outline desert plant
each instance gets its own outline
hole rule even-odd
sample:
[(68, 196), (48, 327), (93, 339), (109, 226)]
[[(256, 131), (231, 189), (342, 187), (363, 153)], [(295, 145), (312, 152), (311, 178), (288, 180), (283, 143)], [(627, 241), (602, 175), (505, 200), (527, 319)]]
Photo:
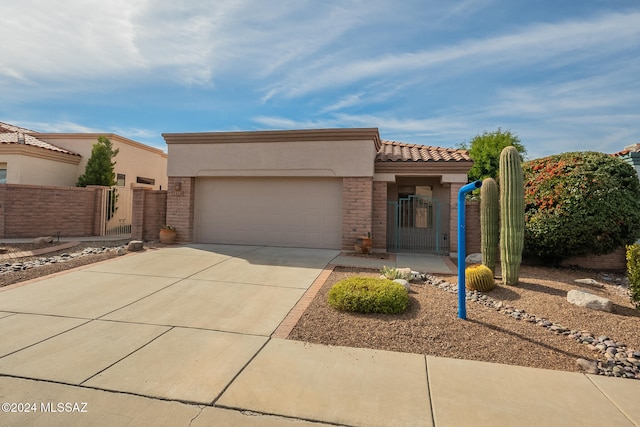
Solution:
[(345, 311), (365, 313), (378, 313), (393, 314), (405, 312), (409, 304), (408, 292), (401, 284), (385, 279), (361, 277), (352, 277), (340, 281), (331, 288), (328, 294), (328, 303), (333, 307), (339, 310)]
[(494, 274), (486, 265), (479, 264), (469, 266), (465, 270), (465, 280), (466, 288), (470, 290), (475, 290), (484, 292), (492, 290), (495, 287)]
[(556, 263), (564, 257), (606, 254), (626, 245), (632, 245), (640, 236), (640, 183), (633, 167), (620, 158), (597, 152), (571, 152), (526, 162), (523, 167), (525, 178), (525, 212), (526, 222), (524, 255), (542, 257), (548, 263)]
[(519, 280), (519, 273), (522, 256), (524, 241), (524, 194), (523, 173), (518, 150), (511, 145), (502, 150), (500, 157), (500, 208), (501, 216), (500, 251), (503, 280), (506, 285), (517, 285)]
[(630, 295), (635, 307), (640, 310), (640, 244), (627, 245), (626, 249), (627, 272), (629, 281)]
[(392, 280), (399, 279), (410, 280), (411, 278), (410, 273), (409, 275), (393, 267), (389, 267), (385, 265), (385, 266), (382, 267), (380, 271), (382, 276), (383, 276), (387, 279)]
[(499, 245), (499, 197), (497, 184), (493, 178), (485, 178), (481, 188), (480, 214), (481, 222), (481, 243), (482, 263), (490, 269), (494, 274), (497, 260), (497, 256)]

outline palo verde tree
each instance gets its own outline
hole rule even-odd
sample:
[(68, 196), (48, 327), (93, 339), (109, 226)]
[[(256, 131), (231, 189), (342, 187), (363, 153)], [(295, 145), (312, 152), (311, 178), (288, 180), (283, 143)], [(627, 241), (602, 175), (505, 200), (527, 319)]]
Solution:
[(486, 178), (498, 178), (499, 171), (500, 155), (502, 151), (505, 147), (512, 146), (517, 150), (520, 156), (520, 160), (522, 163), (527, 152), (517, 135), (508, 130), (504, 131), (499, 127), (497, 131), (489, 132), (486, 131), (481, 134), (476, 135), (471, 141), (460, 144), (459, 148), (464, 149), (469, 151), (469, 155), (475, 163), (469, 172), (469, 181), (482, 180)]
[(75, 186), (82, 187), (90, 185), (114, 186), (116, 183), (116, 177), (114, 167), (116, 163), (114, 159), (120, 150), (116, 149), (114, 151), (111, 141), (104, 136), (99, 136), (97, 143), (92, 145), (92, 153), (87, 163), (84, 174), (79, 177)]

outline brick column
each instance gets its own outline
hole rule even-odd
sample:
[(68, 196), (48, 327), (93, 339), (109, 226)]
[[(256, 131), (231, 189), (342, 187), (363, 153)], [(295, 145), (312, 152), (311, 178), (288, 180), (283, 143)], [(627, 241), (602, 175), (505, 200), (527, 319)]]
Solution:
[(352, 250), (357, 237), (366, 236), (372, 229), (373, 177), (344, 177), (343, 182), (342, 205), (342, 248), (346, 250)]
[(176, 228), (176, 243), (189, 243), (194, 241), (194, 209), (195, 181), (195, 177), (168, 177), (167, 215), (167, 224)]
[(0, 238), (5, 238), (5, 212), (6, 194), (7, 186), (7, 184), (0, 185)]
[(161, 226), (167, 223), (166, 213), (167, 211), (167, 191), (163, 190), (148, 190), (144, 192), (144, 206), (143, 229), (142, 233), (143, 239), (148, 241), (153, 240), (158, 240)]
[(450, 183), (450, 218), (449, 222), (450, 238), (450, 247), (449, 249), (450, 253), (450, 257), (457, 258), (458, 242), (458, 232), (457, 228), (458, 212), (458, 208), (457, 199), (459, 190), (466, 184), (460, 183)]
[(372, 230), (373, 248), (386, 251), (387, 223), (387, 182), (375, 181), (373, 183), (373, 207)]
[(132, 224), (131, 229), (132, 239), (139, 240), (143, 240), (144, 223), (145, 207), (145, 188), (133, 188), (132, 203)]

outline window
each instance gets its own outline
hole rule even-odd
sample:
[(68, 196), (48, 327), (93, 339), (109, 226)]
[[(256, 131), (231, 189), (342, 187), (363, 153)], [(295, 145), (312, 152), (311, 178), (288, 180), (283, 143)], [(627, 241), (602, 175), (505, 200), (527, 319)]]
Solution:
[(155, 179), (148, 178), (142, 177), (137, 177), (136, 182), (139, 184), (155, 185)]
[(0, 184), (6, 184), (7, 170), (7, 164), (5, 163), (0, 163)]
[(117, 180), (116, 185), (120, 187), (124, 187), (126, 183), (126, 178), (125, 174), (122, 174), (118, 173), (117, 176)]

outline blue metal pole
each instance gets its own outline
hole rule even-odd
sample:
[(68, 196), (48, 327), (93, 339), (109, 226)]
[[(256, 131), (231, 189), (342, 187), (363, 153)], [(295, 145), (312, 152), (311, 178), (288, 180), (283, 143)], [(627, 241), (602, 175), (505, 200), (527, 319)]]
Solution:
[(466, 291), (465, 280), (466, 238), (465, 233), (466, 225), (466, 212), (465, 195), (469, 192), (481, 187), (482, 185), (482, 181), (475, 181), (460, 188), (458, 195), (458, 318), (466, 320)]

